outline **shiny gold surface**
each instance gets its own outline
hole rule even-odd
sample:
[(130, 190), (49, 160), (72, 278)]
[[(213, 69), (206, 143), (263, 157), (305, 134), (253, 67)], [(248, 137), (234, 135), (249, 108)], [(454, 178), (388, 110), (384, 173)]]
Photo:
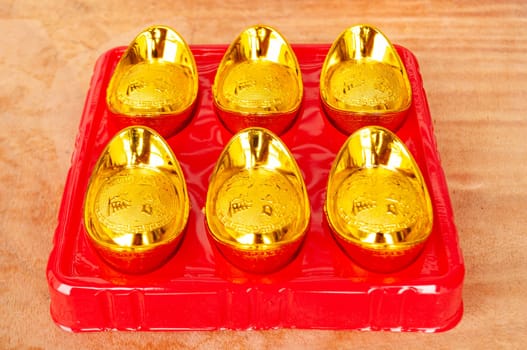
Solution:
[(305, 184), (297, 164), (289, 150), (277, 136), (263, 128), (250, 128), (240, 132), (233, 137), (222, 153), (213, 172), (209, 185), (206, 204), (206, 218), (211, 235), (218, 243), (226, 256), (230, 256), (234, 263), (243, 269), (261, 272), (272, 270), (281, 266), (291, 258), (306, 232), (310, 218), (310, 208)]
[(192, 53), (183, 38), (171, 28), (164, 26), (153, 26), (144, 30), (131, 42), (115, 69), (107, 90), (107, 104), (111, 111), (115, 113), (130, 116), (152, 116), (185, 114), (194, 105), (198, 92), (197, 67)]
[(234, 40), (226, 52), (218, 68), (213, 86), (213, 99), (222, 120), (231, 131), (235, 132), (247, 127), (259, 126), (268, 128), (280, 134), (292, 121), (300, 106), (303, 95), (303, 86), (300, 68), (295, 54), (289, 44), (279, 32), (269, 26), (257, 25), (245, 30)]
[(169, 255), (172, 251), (163, 246), (176, 244), (186, 225), (189, 214), (189, 201), (184, 176), (177, 160), (166, 142), (153, 130), (143, 127), (131, 127), (123, 130), (112, 139), (102, 153), (92, 173), (85, 198), (84, 211), (84, 221), (89, 237), (103, 257), (116, 268), (136, 272), (153, 267), (152, 261), (159, 262), (167, 256), (155, 256), (157, 251)]
[(406, 147), (397, 136), (385, 128), (372, 126), (363, 128), (351, 135), (341, 149), (333, 164), (328, 181), (325, 209), (329, 223), (334, 232), (344, 243), (366, 249), (376, 256), (392, 256), (407, 251), (425, 241), (432, 229), (433, 221), (433, 212), (429, 193), (418, 166)]
[(363, 126), (374, 124), (382, 125), (393, 130), (399, 126), (411, 104), (412, 98), (411, 86), (404, 66), (396, 50), (384, 34), (377, 29), (367, 25), (359, 25), (347, 29), (335, 40), (327, 55), (321, 72), (320, 83), (320, 93), (323, 104), (330, 119), (343, 131), (350, 133)]

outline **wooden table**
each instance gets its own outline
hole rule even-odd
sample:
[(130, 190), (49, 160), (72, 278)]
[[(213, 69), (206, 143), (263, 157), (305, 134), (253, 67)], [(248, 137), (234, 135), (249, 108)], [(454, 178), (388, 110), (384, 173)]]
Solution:
[[(506, 2), (485, 1), (447, 2), (441, 1), (375, 2), (315, 1), (200, 1), (126, 4), (122, 1), (26, 1), (6, 0), (0, 7), (0, 119), (0, 297), (0, 348), (13, 349), (119, 348), (134, 349), (153, 348), (246, 349), (298, 348), (303, 349), (371, 347), (390, 348), (521, 348), (527, 335), (527, 241), (526, 237), (527, 169), (527, 4), (523, 1)], [(229, 43), (245, 27), (258, 23), (270, 24), (279, 29), (291, 43), (330, 43), (345, 28), (358, 23), (369, 23), (380, 27), (394, 42), (409, 48), (419, 60), (434, 123), (437, 141), (448, 183), (466, 266), (464, 289), (465, 312), (461, 323), (451, 331), (438, 334), (305, 330), (296, 330), (139, 333), (110, 332), (72, 335), (56, 327), (49, 316), (49, 297), (45, 269), (57, 220), (58, 209), (87, 89), (95, 60), (110, 47), (125, 45), (143, 28), (155, 23), (171, 25), (191, 44)]]

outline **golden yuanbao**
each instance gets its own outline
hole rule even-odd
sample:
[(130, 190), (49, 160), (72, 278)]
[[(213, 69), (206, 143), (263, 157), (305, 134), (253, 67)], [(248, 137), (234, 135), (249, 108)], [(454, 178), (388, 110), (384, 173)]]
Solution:
[(248, 127), (256, 126), (267, 128), (278, 134), (284, 132), (291, 124), (301, 104), (303, 93), (303, 86), (301, 72), (296, 56), (290, 45), (280, 33), (271, 27), (262, 25), (257, 25), (248, 28), (239, 35), (228, 48), (218, 68), (212, 89), (213, 93), (213, 100), (222, 121), (233, 133)]
[(320, 79), (320, 94), (323, 105), (330, 120), (341, 130), (347, 133), (351, 133), (361, 127), (368, 125), (380, 125), (393, 130), (397, 129), (404, 119), (406, 113), (412, 103), (412, 94), (410, 82), (405, 68), (395, 48), (384, 34), (376, 28), (366, 25), (358, 25), (347, 29), (335, 40), (326, 56), (322, 69)]
[(153, 123), (152, 119), (163, 117), (170, 117), (163, 120), (172, 124), (172, 129), (176, 130), (187, 121), (194, 107), (198, 93), (198, 73), (194, 57), (188, 45), (178, 33), (169, 27), (157, 25), (149, 27), (139, 34), (129, 45), (116, 66), (107, 89), (107, 103), (109, 110), (119, 116), (136, 117), (142, 118), (135, 124), (144, 124)]
[(176, 249), (187, 223), (190, 207), (185, 179), (179, 164), (169, 146), (161, 136), (149, 128), (137, 126), (127, 128), (118, 133), (106, 146), (93, 170), (85, 197), (84, 210), (84, 224), (91, 242), (101, 256), (111, 265), (117, 269), (131, 273), (139, 273), (147, 271), (159, 265)]
[(382, 127), (372, 126), (360, 129), (351, 135), (342, 147), (333, 164), (328, 180), (325, 209), (329, 224), (342, 246), (352, 258), (368, 268), (380, 271), (392, 271), (403, 267), (412, 261), (418, 254), (432, 230), (433, 222), (433, 209), (425, 181), (416, 162), (402, 141), (393, 133)]
[(209, 231), (224, 255), (239, 268), (257, 273), (273, 271), (281, 267), (289, 261), (298, 249), (306, 232), (310, 218), (310, 210), (306, 187), (296, 161), (285, 145), (275, 134), (263, 128), (250, 128), (241, 131), (234, 136), (227, 145), (218, 160), (211, 177), (208, 189), (205, 212)]

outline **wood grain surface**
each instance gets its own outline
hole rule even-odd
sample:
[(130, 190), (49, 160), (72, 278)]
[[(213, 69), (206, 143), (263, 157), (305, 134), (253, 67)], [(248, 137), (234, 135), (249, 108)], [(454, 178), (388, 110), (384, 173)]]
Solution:
[[(173, 1), (141, 2), (76, 0), (72, 1), (2, 0), (0, 8), (0, 349), (250, 349), (337, 349), (360, 348), (405, 349), (521, 349), (527, 339), (527, 112), (527, 1), (286, 1), (282, 0), (222, 1)], [(45, 269), (57, 220), (57, 214), (79, 121), (95, 60), (109, 48), (128, 44), (139, 31), (151, 24), (166, 24), (176, 29), (191, 44), (230, 43), (242, 29), (256, 23), (274, 25), (292, 43), (331, 43), (342, 30), (357, 23), (370, 23), (380, 28), (394, 42), (410, 49), (418, 57), (434, 123), (437, 141), (449, 187), (467, 271), (463, 294), (465, 309), (462, 321), (452, 330), (440, 334), (294, 330), (139, 333), (107, 332), (84, 334), (71, 334), (58, 329), (49, 316), (49, 297)]]

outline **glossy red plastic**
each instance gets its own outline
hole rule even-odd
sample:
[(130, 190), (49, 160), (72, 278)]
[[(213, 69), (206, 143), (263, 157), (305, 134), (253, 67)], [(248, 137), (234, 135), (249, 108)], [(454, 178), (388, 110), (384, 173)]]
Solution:
[(319, 97), (319, 75), (329, 45), (293, 45), (302, 70), (305, 89), (303, 104), (293, 125), (281, 138), (293, 153), (304, 175), (312, 208), (310, 228), (298, 254), (286, 267), (274, 273), (265, 275), (249, 274), (230, 264), (221, 254), (208, 235), (203, 212), (209, 176), (220, 153), (232, 135), (218, 120), (211, 99), (211, 86), (216, 69), (228, 46), (191, 46), (198, 66), (200, 91), (198, 105), (188, 125), (168, 140), (185, 173), (192, 207), (186, 234), (177, 252), (158, 269), (143, 275), (125, 275), (103, 263), (90, 245), (82, 221), (82, 205), (90, 174), (100, 153), (116, 131), (112, 129), (105, 101), (106, 88), (113, 70), (125, 48), (114, 48), (103, 54), (97, 62), (81, 120), (71, 166), (66, 183), (47, 272), (51, 301), (51, 317), (62, 329), (74, 331), (125, 330), (253, 329), (286, 328), (386, 330), (435, 332), (451, 329), (462, 317), (462, 290), (464, 267), (447, 187), (437, 151), (432, 122), (416, 59), (406, 48), (396, 46), (410, 77), (414, 99), (406, 120), (397, 133), (416, 159), (430, 190), (435, 215), (433, 231), (418, 259), (405, 269), (392, 274), (375, 273), (357, 266), (339, 247), (328, 227), (323, 210), (327, 177), (335, 156), (347, 137), (333, 127), (324, 114)]

